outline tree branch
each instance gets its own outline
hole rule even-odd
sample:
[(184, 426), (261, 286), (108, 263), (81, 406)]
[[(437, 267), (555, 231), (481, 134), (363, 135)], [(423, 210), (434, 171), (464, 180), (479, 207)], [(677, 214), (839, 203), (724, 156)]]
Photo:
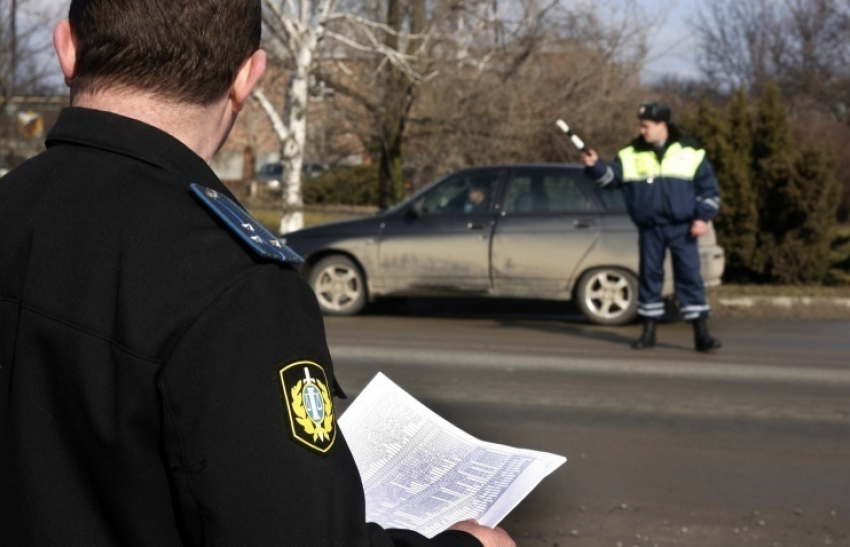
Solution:
[(254, 100), (258, 103), (268, 117), (272, 125), (276, 135), (281, 144), (281, 148), (290, 138), (290, 133), (282, 119), (274, 107), (268, 99), (261, 88), (256, 88), (251, 95)]

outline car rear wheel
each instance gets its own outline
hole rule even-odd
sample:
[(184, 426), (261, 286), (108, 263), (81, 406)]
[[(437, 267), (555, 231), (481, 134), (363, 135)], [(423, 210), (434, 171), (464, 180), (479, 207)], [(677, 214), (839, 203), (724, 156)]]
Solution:
[(329, 315), (354, 315), (360, 312), (365, 308), (367, 300), (365, 278), (360, 269), (351, 259), (342, 255), (333, 255), (324, 258), (317, 262), (311, 270), (309, 277), (309, 284), (316, 294), (322, 313)]
[(614, 268), (600, 268), (585, 273), (578, 283), (576, 295), (579, 306), (586, 317), (593, 323), (604, 325), (622, 325), (630, 323), (635, 319), (637, 312), (637, 280), (634, 275), (627, 271)]

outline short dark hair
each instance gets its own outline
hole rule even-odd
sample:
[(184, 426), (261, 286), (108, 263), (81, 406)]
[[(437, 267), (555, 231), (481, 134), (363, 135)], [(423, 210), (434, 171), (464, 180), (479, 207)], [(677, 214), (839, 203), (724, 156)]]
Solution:
[(671, 118), (671, 109), (667, 104), (659, 102), (642, 103), (638, 109), (637, 118), (641, 120), (649, 120), (655, 122), (669, 122)]
[(470, 192), (475, 191), (479, 191), (485, 195), (489, 194), (490, 188), (490, 184), (487, 182), (477, 181), (473, 181), (470, 185), (469, 190)]
[(232, 84), (242, 63), (259, 48), (262, 18), (260, 0), (72, 0), (69, 11), (70, 25), (78, 40), (76, 71), (71, 87), (77, 91), (96, 92), (115, 87), (125, 87), (151, 92), (163, 98), (189, 104), (206, 105), (222, 98)]

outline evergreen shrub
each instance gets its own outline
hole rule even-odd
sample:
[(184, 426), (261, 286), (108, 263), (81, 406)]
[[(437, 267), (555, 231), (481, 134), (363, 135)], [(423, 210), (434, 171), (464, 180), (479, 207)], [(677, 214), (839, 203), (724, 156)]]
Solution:
[(377, 205), (378, 199), (378, 168), (375, 164), (348, 167), (333, 167), (314, 179), (305, 179), (302, 190), (304, 205), (354, 205), (358, 206), (371, 205)]

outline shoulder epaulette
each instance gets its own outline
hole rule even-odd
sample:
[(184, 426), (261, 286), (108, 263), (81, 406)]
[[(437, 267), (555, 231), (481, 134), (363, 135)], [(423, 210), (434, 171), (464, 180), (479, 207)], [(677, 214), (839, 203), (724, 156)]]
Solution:
[(285, 263), (299, 264), (304, 262), (303, 258), (282, 242), (238, 205), (226, 196), (221, 193), (193, 182), (190, 186), (190, 190), (208, 210), (253, 251), (265, 258)]

